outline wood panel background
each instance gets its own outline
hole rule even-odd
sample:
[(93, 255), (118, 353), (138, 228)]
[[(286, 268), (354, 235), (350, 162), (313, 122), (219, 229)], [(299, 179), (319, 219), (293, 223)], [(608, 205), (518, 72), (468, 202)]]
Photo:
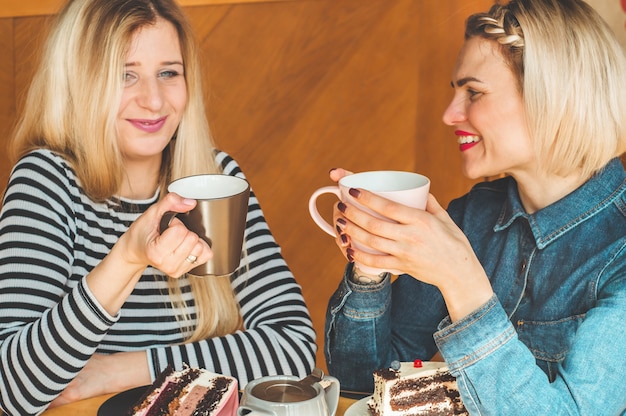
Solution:
[[(331, 238), (317, 228), (309, 217), (307, 205), (309, 196), (318, 187), (330, 184), (328, 169), (340, 166), (356, 171), (379, 169), (413, 170), (428, 175), (432, 181), (431, 191), (444, 205), (467, 190), (472, 183), (462, 177), (459, 168), (460, 157), (452, 130), (441, 122), (441, 116), (453, 93), (449, 85), (453, 65), (462, 40), (464, 21), (469, 13), (486, 9), (492, 0), (339, 0), (297, 0), (281, 2), (262, 2), (185, 7), (195, 28), (203, 52), (209, 117), (216, 143), (237, 159), (252, 184), (285, 257), (302, 287), (318, 334), (318, 366), (325, 368), (322, 351), (324, 315), (327, 301), (340, 279), (345, 263)], [(30, 79), (48, 16), (10, 17), (0, 19), (0, 48), (5, 62), (0, 68), (0, 150), (7, 141), (25, 90)], [(0, 151), (0, 190), (6, 183), (10, 169), (4, 152)], [(321, 200), (329, 216), (333, 198)]]

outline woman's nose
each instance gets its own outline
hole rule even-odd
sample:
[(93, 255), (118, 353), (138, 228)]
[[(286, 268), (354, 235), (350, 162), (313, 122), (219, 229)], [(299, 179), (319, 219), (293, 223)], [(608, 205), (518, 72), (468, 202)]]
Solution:
[(466, 121), (466, 114), (465, 109), (460, 100), (456, 97), (454, 97), (444, 112), (442, 117), (443, 121), (446, 125), (452, 126), (462, 122)]
[(138, 101), (139, 105), (145, 108), (149, 109), (153, 111), (159, 110), (163, 104), (163, 100), (161, 92), (157, 80), (141, 80), (140, 90), (138, 96)]

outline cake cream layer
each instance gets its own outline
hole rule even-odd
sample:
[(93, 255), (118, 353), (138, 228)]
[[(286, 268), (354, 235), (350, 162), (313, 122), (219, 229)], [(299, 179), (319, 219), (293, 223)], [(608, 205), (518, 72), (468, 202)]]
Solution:
[(367, 403), (372, 414), (376, 416), (391, 416), (411, 414), (416, 415), (463, 415), (467, 414), (461, 403), (455, 379), (449, 372), (445, 362), (423, 362), (421, 367), (416, 368), (412, 362), (403, 362), (398, 370), (387, 369), (377, 370), (374, 374), (375, 389), (371, 399)]
[(203, 370), (186, 367), (183, 371), (178, 372), (167, 369), (160, 375), (146, 394), (135, 407), (132, 416), (180, 416), (201, 415), (206, 416), (217, 415), (228, 400), (228, 408), (233, 407), (230, 402), (232, 398), (236, 396), (237, 383), (234, 378), (216, 374)]
[(203, 370), (199, 375), (192, 383), (187, 386), (186, 392), (179, 400), (179, 404), (173, 416), (190, 416), (194, 414), (211, 415), (218, 411), (229, 396), (228, 392), (235, 389), (236, 383), (234, 379), (208, 372)]

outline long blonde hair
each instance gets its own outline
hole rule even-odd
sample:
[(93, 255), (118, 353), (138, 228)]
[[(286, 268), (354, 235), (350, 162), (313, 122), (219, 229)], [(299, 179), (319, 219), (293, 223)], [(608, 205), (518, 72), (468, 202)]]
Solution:
[(602, 167), (611, 159), (622, 154), (626, 149), (626, 56), (613, 31), (593, 8), (581, 0), (513, 0), (509, 2), (497, 2), (488, 12), (471, 15), (467, 22), (465, 38), (478, 36), (498, 42), (503, 56), (518, 79), (518, 86), (523, 96), (529, 126), (543, 170), (565, 175), (580, 169), (584, 177), (588, 177)]
[[(57, 16), (49, 35), (40, 64), (30, 86), (22, 115), (18, 122), (10, 147), (10, 153), (13, 163), (30, 151), (40, 148), (49, 149), (63, 156), (72, 166), (86, 194), (95, 201), (109, 200), (118, 192), (124, 176), (124, 161), (117, 144), (115, 121), (121, 100), (125, 59), (133, 34), (143, 26), (155, 24), (158, 16), (172, 23), (178, 34), (185, 71), (188, 100), (182, 119), (176, 133), (163, 153), (159, 182), (163, 194), (170, 180), (185, 176), (202, 173), (218, 173), (220, 169), (215, 160), (214, 144), (210, 134), (205, 112), (197, 47), (191, 27), (183, 12), (173, 0), (69, 0)], [(192, 341), (233, 332), (241, 326), (240, 312), (228, 277), (198, 278), (187, 276), (192, 286), (197, 313), (197, 323), (187, 340)], [(187, 310), (181, 295), (178, 279), (169, 279), (172, 303), (175, 309)], [(190, 315), (184, 313), (179, 317), (181, 328), (189, 328)]]

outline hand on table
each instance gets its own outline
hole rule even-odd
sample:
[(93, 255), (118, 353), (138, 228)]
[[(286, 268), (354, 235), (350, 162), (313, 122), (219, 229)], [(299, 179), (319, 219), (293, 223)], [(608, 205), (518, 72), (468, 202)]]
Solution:
[(138, 351), (134, 352), (127, 352), (108, 355), (94, 354), (89, 360), (86, 365), (55, 400), (50, 404), (49, 408), (56, 407), (80, 400), (102, 395), (124, 391), (132, 388), (150, 384), (151, 380), (146, 359), (146, 351)]

